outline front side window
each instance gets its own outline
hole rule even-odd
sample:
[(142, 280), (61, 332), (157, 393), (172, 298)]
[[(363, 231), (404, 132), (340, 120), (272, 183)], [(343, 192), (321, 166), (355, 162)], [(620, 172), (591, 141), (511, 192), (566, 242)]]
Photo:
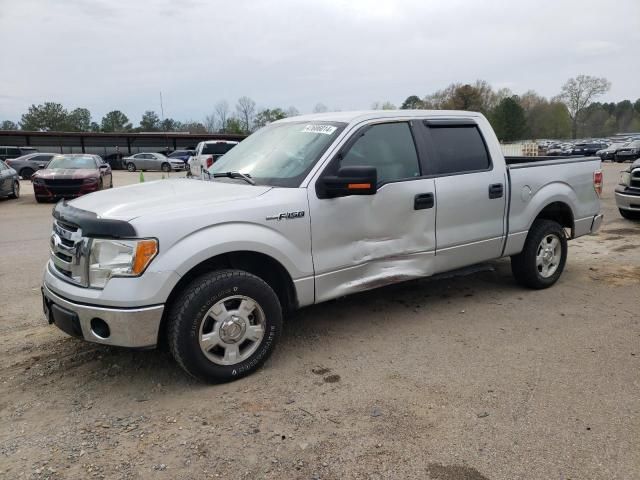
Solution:
[[(264, 127), (248, 137), (226, 153), (207, 170), (211, 174), (231, 172), (238, 172), (248, 175), (258, 184), (287, 187), (297, 187), (322, 155), (346, 125), (340, 122), (284, 122), (274, 123)], [(215, 180), (227, 181), (222, 177)]]
[(412, 134), (407, 122), (374, 125), (366, 129), (339, 161), (339, 167), (350, 166), (371, 166), (377, 168), (378, 184), (405, 179), (409, 179), (420, 176), (419, 162)]
[(491, 167), (490, 159), (484, 142), (477, 126), (473, 125), (449, 125), (445, 126), (429, 126), (429, 132), (437, 154), (434, 160), (434, 173), (440, 175), (463, 173), (486, 170)]

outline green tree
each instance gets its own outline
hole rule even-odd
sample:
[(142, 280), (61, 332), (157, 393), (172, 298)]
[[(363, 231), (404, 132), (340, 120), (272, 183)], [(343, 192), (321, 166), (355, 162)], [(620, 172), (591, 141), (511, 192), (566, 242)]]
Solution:
[(491, 122), (497, 136), (502, 141), (512, 141), (522, 139), (526, 130), (525, 110), (519, 104), (516, 97), (507, 97), (502, 100), (492, 111), (490, 116)]
[(193, 120), (189, 120), (184, 123), (179, 123), (179, 127), (181, 132), (188, 132), (194, 134), (202, 134), (207, 133), (206, 126), (201, 123)]
[(171, 118), (167, 118), (160, 122), (160, 123), (159, 127), (161, 131), (166, 132), (179, 131), (181, 124), (180, 122), (175, 120)]
[(157, 114), (153, 111), (145, 111), (140, 122), (140, 127), (141, 131), (148, 132), (158, 131), (160, 128), (160, 120)]
[(89, 130), (91, 132), (100, 132), (101, 128), (100, 124), (99, 124), (96, 122), (92, 121), (90, 125)]
[(77, 108), (68, 113), (65, 123), (65, 130), (71, 131), (84, 132), (89, 131), (91, 126), (91, 115), (89, 110), (85, 108)]
[(377, 101), (372, 104), (371, 108), (374, 110), (394, 110), (397, 108), (394, 104), (389, 101), (379, 102)]
[(418, 96), (414, 95), (411, 95), (405, 99), (400, 108), (403, 109), (420, 109), (424, 108), (424, 104), (423, 102)]
[(0, 125), (0, 130), (19, 130), (19, 126), (14, 122), (9, 120), (4, 120)]
[(260, 110), (256, 115), (254, 124), (256, 128), (260, 128), (268, 124), (273, 122), (287, 117), (287, 115), (281, 108), (267, 109)]
[(239, 119), (235, 117), (230, 117), (232, 118), (228, 118), (225, 130), (226, 133), (237, 134), (241, 134), (245, 133), (243, 123)]
[(108, 113), (102, 118), (101, 125), (101, 130), (105, 132), (124, 132), (129, 131), (133, 128), (127, 116), (123, 112), (116, 110)]
[(571, 78), (562, 86), (560, 95), (558, 97), (559, 100), (565, 103), (569, 112), (572, 122), (572, 137), (576, 139), (578, 128), (579, 117), (584, 109), (592, 102), (594, 98), (607, 92), (611, 88), (611, 83), (605, 78), (599, 78), (586, 75), (580, 75), (574, 78)]
[(27, 113), (22, 115), (21, 124), (23, 130), (32, 131), (53, 131), (64, 130), (66, 123), (68, 113), (61, 104), (53, 102), (46, 102), (43, 104), (30, 106)]

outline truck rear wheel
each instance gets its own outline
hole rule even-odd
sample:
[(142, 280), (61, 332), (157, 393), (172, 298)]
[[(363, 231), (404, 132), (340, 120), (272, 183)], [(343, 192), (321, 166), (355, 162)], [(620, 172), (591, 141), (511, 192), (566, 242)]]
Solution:
[(231, 381), (250, 374), (261, 366), (273, 351), (282, 330), (282, 310), (277, 295), (269, 285), (258, 277), (242, 270), (222, 270), (205, 274), (195, 279), (178, 295), (169, 312), (168, 335), (169, 347), (173, 356), (183, 369), (193, 376), (205, 381), (215, 383)]
[(535, 289), (541, 289), (550, 287), (559, 279), (565, 266), (567, 255), (567, 240), (562, 226), (555, 221), (540, 219), (534, 222), (529, 232), (522, 252), (511, 257), (511, 264), (512, 272), (517, 282), (524, 286)]

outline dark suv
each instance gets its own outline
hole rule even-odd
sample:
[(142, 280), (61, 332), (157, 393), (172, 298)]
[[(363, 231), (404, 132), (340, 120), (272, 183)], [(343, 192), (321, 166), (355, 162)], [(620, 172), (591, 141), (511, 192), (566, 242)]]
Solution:
[(590, 156), (595, 155), (596, 152), (607, 147), (609, 145), (599, 142), (595, 143), (576, 143), (571, 153), (573, 155), (577, 155)]
[(0, 160), (4, 160), (16, 158), (29, 154), (38, 152), (37, 148), (29, 147), (2, 146), (0, 146)]

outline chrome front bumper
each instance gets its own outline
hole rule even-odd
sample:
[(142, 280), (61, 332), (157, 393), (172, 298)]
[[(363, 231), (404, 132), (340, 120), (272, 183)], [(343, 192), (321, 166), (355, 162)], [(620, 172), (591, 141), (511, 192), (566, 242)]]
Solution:
[(615, 193), (616, 204), (619, 209), (636, 211), (640, 211), (640, 195), (632, 195), (620, 192), (616, 190)]
[[(156, 346), (164, 305), (128, 309), (80, 304), (69, 301), (52, 292), (45, 283), (42, 288), (43, 300), (46, 319), (49, 323), (53, 323), (68, 334), (78, 336), (88, 341), (98, 343), (117, 346), (137, 348), (147, 348)], [(109, 336), (101, 336), (93, 330), (97, 323), (96, 319), (101, 320), (108, 325)]]

